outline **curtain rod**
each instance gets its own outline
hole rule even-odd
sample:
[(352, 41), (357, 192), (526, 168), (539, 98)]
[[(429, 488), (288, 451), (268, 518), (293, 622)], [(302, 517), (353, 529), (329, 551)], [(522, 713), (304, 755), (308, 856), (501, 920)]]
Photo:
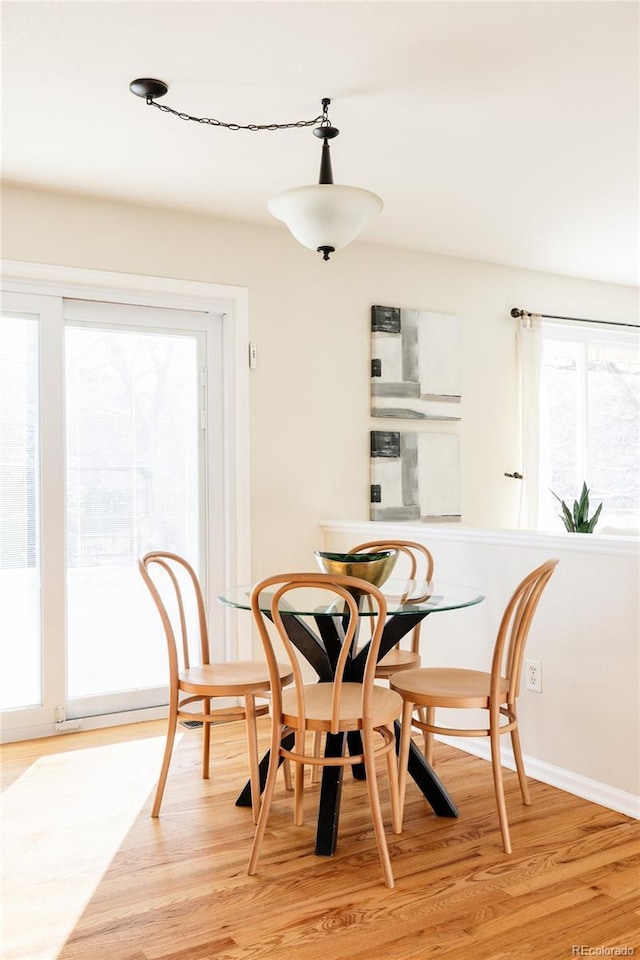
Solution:
[[(620, 323), (612, 321), (592, 320), (588, 319), (544, 314), (536, 314), (542, 318), (588, 323), (607, 325), (612, 325), (618, 327), (625, 327), (632, 328), (636, 330), (640, 330), (640, 325), (624, 323)], [(514, 318), (531, 317), (537, 315), (530, 312), (516, 308), (511, 308), (510, 315)]]

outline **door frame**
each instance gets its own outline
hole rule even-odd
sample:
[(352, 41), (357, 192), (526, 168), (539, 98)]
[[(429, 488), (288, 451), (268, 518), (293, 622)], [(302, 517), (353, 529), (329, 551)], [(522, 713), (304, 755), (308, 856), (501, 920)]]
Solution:
[[(222, 315), (223, 387), (223, 407), (222, 414), (224, 482), (222, 491), (217, 491), (223, 501), (224, 530), (208, 530), (206, 548), (208, 554), (213, 541), (222, 542), (224, 588), (251, 581), (249, 415), (249, 371), (248, 352), (249, 336), (248, 291), (245, 287), (35, 263), (3, 260), (0, 264), (0, 291), (5, 292), (201, 311)], [(249, 618), (234, 617), (231, 608), (223, 607), (225, 658), (250, 658), (252, 645)], [(53, 721), (26, 729), (3, 724), (2, 740), (7, 741), (65, 732), (78, 724)], [(160, 707), (112, 714), (108, 718), (109, 726), (166, 715), (166, 708)], [(103, 717), (82, 719), (83, 730), (107, 724)], [(209, 565), (207, 591), (214, 603), (216, 587), (213, 582), (213, 565)]]

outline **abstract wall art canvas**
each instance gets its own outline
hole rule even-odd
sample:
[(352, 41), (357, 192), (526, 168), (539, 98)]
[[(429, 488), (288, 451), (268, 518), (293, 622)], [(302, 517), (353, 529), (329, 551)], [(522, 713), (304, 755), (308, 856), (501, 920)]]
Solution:
[(444, 522), (461, 520), (460, 482), (460, 452), (459, 437), (453, 434), (405, 431), (371, 431), (371, 493), (370, 520), (404, 522)]
[(460, 318), (455, 315), (376, 305), (372, 307), (371, 334), (371, 416), (416, 419), (460, 420), (461, 415), (460, 354)]

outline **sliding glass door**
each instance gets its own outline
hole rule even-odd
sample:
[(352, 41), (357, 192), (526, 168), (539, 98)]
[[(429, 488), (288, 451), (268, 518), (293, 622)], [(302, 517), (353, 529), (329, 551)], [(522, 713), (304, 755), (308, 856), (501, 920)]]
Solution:
[[(222, 440), (215, 430), (212, 442), (220, 446), (217, 459), (208, 448), (207, 405), (221, 406), (222, 317), (198, 312), (56, 298), (33, 298), (34, 313), (28, 313), (30, 298), (16, 296), (24, 311), (3, 310), (0, 343), (0, 456), (2, 460), (0, 586), (10, 628), (2, 636), (3, 681), (0, 690), (4, 724), (21, 726), (136, 710), (166, 703), (166, 649), (160, 623), (137, 569), (138, 557), (152, 549), (170, 550), (190, 559), (207, 587), (207, 564), (219, 559), (208, 555), (206, 531), (210, 519), (222, 527), (222, 517), (208, 516), (218, 503), (207, 496), (208, 486), (221, 478)], [(207, 397), (209, 381), (215, 386), (213, 396)]]

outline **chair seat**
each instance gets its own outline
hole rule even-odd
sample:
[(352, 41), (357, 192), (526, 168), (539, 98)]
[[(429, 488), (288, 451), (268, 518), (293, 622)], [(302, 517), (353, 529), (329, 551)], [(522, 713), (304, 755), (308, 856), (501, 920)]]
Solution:
[[(426, 706), (486, 708), (489, 700), (491, 677), (489, 672), (455, 668), (421, 668), (423, 669), (401, 671), (390, 678), (390, 688), (398, 692), (404, 699), (411, 700), (418, 705)], [(506, 678), (501, 679), (501, 702), (505, 701), (509, 684)]]
[(379, 661), (376, 667), (376, 677), (387, 679), (395, 672), (400, 671), (419, 668), (421, 661), (420, 655), (407, 650), (401, 649), (396, 646)]
[[(269, 670), (265, 661), (237, 661), (233, 662), (216, 663), (196, 666), (180, 671), (179, 676), (179, 686), (182, 691), (215, 697), (238, 696), (265, 691), (270, 688)], [(291, 666), (278, 663), (282, 685), (292, 682), (293, 677)]]
[[(307, 729), (330, 732), (333, 683), (317, 683), (304, 686)], [(361, 714), (363, 686), (358, 683), (344, 683), (342, 687), (341, 710), (339, 721), (341, 731), (360, 730), (363, 726)], [(383, 686), (374, 686), (372, 701), (372, 726), (382, 726), (390, 723), (399, 717), (402, 710), (402, 697)], [(284, 722), (290, 726), (296, 726), (298, 717), (298, 707), (295, 688), (282, 690), (283, 707), (282, 712)]]

